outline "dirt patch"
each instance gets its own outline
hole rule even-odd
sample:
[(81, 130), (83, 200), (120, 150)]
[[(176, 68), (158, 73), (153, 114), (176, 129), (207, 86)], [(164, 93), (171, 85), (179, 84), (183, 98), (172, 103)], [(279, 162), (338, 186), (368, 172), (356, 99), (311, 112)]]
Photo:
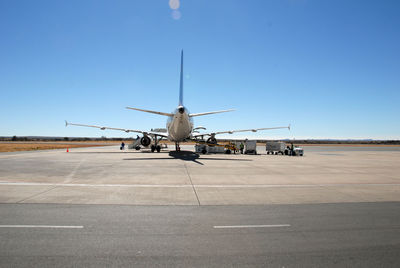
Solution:
[(76, 148), (81, 147), (85, 147), (106, 146), (103, 144), (84, 144), (86, 143), (78, 144), (73, 144), (61, 143), (63, 144), (55, 143), (22, 143), (18, 142), (20, 143), (0, 143), (0, 152), (4, 152), (25, 151), (42, 150), (59, 149)]

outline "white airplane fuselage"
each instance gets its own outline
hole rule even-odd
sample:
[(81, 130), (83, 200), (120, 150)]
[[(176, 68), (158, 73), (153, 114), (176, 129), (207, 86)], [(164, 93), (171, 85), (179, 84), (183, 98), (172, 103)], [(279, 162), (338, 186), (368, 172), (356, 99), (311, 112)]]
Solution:
[(191, 136), (191, 134), (193, 130), (193, 121), (189, 114), (187, 110), (184, 106), (178, 106), (178, 108), (174, 111), (174, 115), (170, 117), (169, 118), (167, 122), (168, 138), (170, 141), (179, 142), (183, 141)]

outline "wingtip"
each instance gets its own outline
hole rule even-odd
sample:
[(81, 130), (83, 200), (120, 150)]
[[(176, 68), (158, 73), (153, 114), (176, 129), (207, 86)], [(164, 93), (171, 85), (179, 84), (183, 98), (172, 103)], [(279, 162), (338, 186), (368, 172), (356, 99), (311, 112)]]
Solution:
[(65, 121), (65, 127), (69, 126), (68, 125), (68, 123), (66, 119)]
[(288, 129), (290, 132), (291, 128), (291, 124), (288, 125)]

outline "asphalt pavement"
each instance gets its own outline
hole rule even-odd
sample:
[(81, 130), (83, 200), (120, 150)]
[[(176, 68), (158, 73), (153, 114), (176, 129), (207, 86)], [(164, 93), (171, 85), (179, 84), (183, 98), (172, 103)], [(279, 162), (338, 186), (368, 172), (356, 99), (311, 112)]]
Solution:
[(237, 206), (147, 206), (101, 205), (41, 204), (0, 204), (0, 267), (7, 267), (264, 267), (400, 267), (400, 202), (358, 203), (279, 205)]

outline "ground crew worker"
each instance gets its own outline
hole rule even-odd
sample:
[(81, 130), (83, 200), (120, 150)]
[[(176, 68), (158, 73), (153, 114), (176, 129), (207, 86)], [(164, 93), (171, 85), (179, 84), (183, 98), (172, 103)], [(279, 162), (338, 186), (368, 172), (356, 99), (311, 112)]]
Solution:
[(120, 150), (124, 150), (125, 143), (123, 141), (121, 144)]
[(243, 142), (241, 142), (240, 146), (239, 146), (241, 154), (243, 154), (244, 146)]

